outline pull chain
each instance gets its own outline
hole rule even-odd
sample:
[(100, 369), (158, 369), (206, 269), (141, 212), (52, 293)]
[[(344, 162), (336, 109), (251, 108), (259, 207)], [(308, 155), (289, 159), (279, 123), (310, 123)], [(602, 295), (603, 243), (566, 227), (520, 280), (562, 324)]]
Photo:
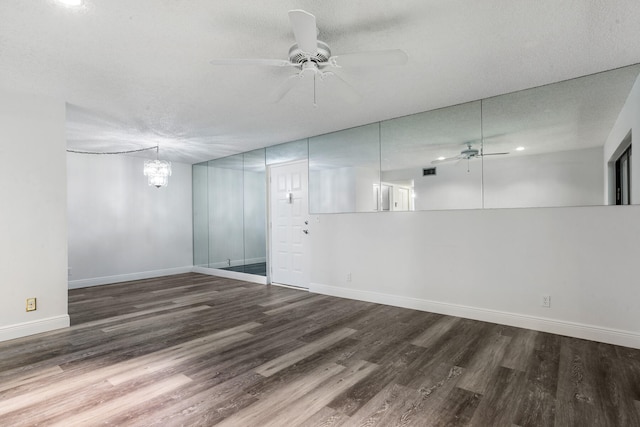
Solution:
[(314, 73), (313, 91), (313, 103), (314, 107), (317, 107), (316, 96), (316, 79), (317, 73)]

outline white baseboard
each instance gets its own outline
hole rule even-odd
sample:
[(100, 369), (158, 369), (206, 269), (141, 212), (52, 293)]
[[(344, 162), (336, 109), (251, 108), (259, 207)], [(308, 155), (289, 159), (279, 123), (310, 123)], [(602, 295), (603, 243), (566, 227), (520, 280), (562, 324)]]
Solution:
[(284, 284), (275, 282), (271, 282), (271, 285), (281, 287), (297, 290), (304, 291), (309, 291), (309, 289), (305, 287), (292, 285)]
[(312, 283), (309, 289), (310, 292), (327, 295), (400, 307), (442, 314), (523, 328), (601, 342), (640, 349), (640, 333), (614, 329), (585, 324), (538, 317), (520, 314), (433, 301), (387, 294)]
[(5, 326), (0, 327), (0, 342), (51, 331), (58, 329), (70, 327), (70, 319), (68, 315), (61, 315), (58, 316)]
[(149, 271), (140, 272), (118, 275), (100, 277), (76, 280), (69, 280), (68, 285), (69, 289), (74, 289), (122, 282), (152, 278), (179, 274), (188, 273), (193, 271), (193, 266), (186, 266), (184, 267), (180, 267)]
[(215, 276), (245, 281), (258, 284), (267, 284), (267, 277), (255, 275), (244, 273), (231, 271), (197, 266), (192, 267), (192, 272)]

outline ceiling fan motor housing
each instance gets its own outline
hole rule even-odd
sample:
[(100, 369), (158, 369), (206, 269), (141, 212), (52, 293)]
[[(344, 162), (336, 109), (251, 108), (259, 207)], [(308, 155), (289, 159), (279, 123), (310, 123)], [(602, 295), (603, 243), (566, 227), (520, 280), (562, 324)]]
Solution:
[(469, 148), (462, 151), (461, 152), (461, 156), (463, 156), (465, 158), (470, 158), (478, 156), (479, 152), (479, 150), (472, 148), (469, 147)]
[(298, 44), (294, 44), (289, 50), (289, 59), (291, 63), (298, 64), (302, 64), (306, 62), (311, 61), (317, 63), (326, 63), (331, 56), (331, 52), (329, 46), (325, 43), (318, 40), (317, 43), (318, 47), (315, 56), (310, 56), (303, 52), (298, 46)]

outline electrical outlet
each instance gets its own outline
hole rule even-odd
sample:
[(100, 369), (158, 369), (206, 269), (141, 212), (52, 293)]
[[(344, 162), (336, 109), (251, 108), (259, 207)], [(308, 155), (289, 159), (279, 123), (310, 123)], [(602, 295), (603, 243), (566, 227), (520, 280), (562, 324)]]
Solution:
[(347, 273), (346, 277), (346, 281), (349, 282), (353, 281), (352, 280), (352, 275), (351, 273)]
[(541, 305), (546, 308), (550, 308), (551, 300), (551, 296), (549, 295), (543, 295), (542, 298)]
[(36, 298), (27, 298), (26, 303), (26, 310), (27, 312), (36, 310)]

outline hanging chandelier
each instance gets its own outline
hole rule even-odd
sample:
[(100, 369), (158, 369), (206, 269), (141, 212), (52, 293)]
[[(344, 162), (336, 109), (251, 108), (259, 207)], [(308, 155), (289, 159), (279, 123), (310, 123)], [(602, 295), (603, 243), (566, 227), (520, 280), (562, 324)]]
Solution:
[(168, 177), (172, 175), (171, 166), (171, 162), (167, 161), (162, 161), (158, 159), (159, 146), (156, 146), (156, 160), (146, 160), (144, 163), (144, 174), (148, 179), (148, 185), (158, 187), (156, 188), (165, 187), (168, 185)]
[(155, 149), (156, 151), (156, 160), (145, 160), (143, 174), (148, 177), (148, 185), (157, 187), (158, 188), (168, 186), (168, 177), (172, 175), (171, 166), (171, 162), (167, 161), (162, 161), (158, 159), (159, 149), (159, 144), (155, 147), (150, 147), (146, 148), (122, 151), (106, 152), (96, 152), (67, 149), (66, 152), (81, 154), (106, 155), (110, 155), (134, 153)]

